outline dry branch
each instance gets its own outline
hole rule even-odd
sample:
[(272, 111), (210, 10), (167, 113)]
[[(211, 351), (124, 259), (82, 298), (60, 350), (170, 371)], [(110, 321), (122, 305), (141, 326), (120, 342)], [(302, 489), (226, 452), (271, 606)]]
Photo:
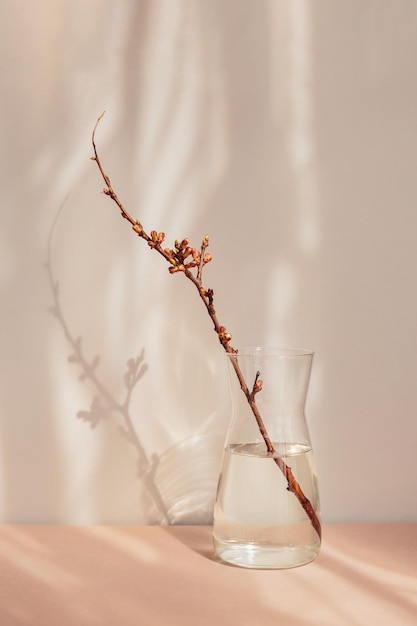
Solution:
[(112, 187), (110, 179), (104, 170), (96, 147), (95, 136), (98, 125), (104, 113), (97, 120), (92, 133), (92, 143), (94, 155), (91, 159), (96, 162), (105, 184), (103, 193), (111, 198), (118, 207), (123, 218), (129, 221), (135, 233), (147, 242), (149, 247), (161, 255), (169, 264), (169, 272), (173, 274), (181, 272), (193, 283), (211, 319), (219, 341), (226, 352), (231, 355), (230, 359), (242, 390), (246, 397), (268, 451), (287, 480), (287, 489), (295, 495), (304, 509), (319, 537), (321, 537), (321, 526), (320, 521), (310, 501), (304, 494), (291, 469), (277, 453), (266, 429), (254, 397), (262, 389), (262, 382), (259, 378), (258, 371), (251, 392), (249, 389), (239, 366), (236, 349), (231, 344), (232, 337), (225, 327), (219, 323), (214, 304), (214, 292), (212, 288), (207, 289), (203, 286), (202, 275), (205, 264), (211, 261), (211, 256), (206, 251), (209, 244), (209, 238), (207, 234), (203, 239), (199, 250), (190, 246), (188, 239), (176, 241), (173, 248), (163, 248), (162, 244), (165, 239), (165, 233), (152, 230), (148, 235), (139, 220), (133, 218), (127, 211)]

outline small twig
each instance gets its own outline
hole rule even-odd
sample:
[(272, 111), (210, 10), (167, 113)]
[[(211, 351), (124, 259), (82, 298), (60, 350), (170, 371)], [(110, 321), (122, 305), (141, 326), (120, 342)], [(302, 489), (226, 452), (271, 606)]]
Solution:
[(257, 371), (256, 374), (255, 379), (252, 390), (249, 397), (251, 401), (255, 401), (255, 396), (258, 392), (262, 390), (263, 381), (259, 379), (260, 373), (260, 371)]
[(321, 537), (321, 526), (317, 514), (295, 478), (291, 469), (277, 453), (270, 439), (255, 400), (255, 395), (262, 389), (262, 381), (258, 379), (261, 373), (257, 372), (252, 391), (248, 389), (246, 382), (239, 366), (237, 354), (231, 343), (232, 336), (223, 325), (219, 322), (214, 305), (214, 291), (203, 287), (202, 276), (204, 266), (211, 261), (211, 256), (206, 251), (209, 244), (208, 234), (203, 238), (200, 250), (190, 247), (188, 239), (180, 241), (175, 241), (174, 248), (162, 248), (162, 244), (165, 238), (165, 233), (152, 231), (148, 235), (139, 221), (134, 219), (126, 210), (112, 187), (110, 179), (104, 171), (96, 148), (95, 139), (96, 129), (104, 114), (104, 112), (97, 120), (92, 133), (92, 142), (94, 153), (92, 159), (96, 162), (105, 184), (104, 193), (114, 201), (121, 212), (122, 217), (130, 222), (134, 231), (147, 242), (150, 248), (156, 250), (170, 265), (169, 270), (171, 274), (181, 272), (193, 283), (211, 319), (219, 341), (226, 352), (231, 355), (230, 359), (242, 390), (246, 397), (266, 446), (273, 459), (286, 478), (288, 484), (287, 489), (295, 495), (308, 516), (319, 537)]

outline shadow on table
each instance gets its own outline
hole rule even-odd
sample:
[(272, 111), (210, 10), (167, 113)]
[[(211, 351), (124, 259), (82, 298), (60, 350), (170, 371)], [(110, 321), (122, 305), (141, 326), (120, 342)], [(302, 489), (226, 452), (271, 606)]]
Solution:
[(170, 535), (182, 543), (194, 552), (209, 560), (217, 562), (213, 549), (212, 532), (211, 526), (202, 526), (198, 525), (192, 526), (168, 526), (163, 529)]

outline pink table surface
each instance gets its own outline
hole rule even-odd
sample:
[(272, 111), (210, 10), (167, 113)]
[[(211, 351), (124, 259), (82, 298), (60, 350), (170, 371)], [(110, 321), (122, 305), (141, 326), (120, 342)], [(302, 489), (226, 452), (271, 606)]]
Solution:
[(0, 526), (0, 625), (79, 626), (156, 626), (160, 625), (203, 626), (278, 626), (312, 625), (323, 626), (400, 626), (417, 625), (417, 524), (386, 523), (380, 524), (345, 524), (325, 525), (322, 551), (314, 563), (291, 570), (247, 570), (221, 564), (213, 559), (210, 526), (179, 526), (173, 527), (8, 525)]

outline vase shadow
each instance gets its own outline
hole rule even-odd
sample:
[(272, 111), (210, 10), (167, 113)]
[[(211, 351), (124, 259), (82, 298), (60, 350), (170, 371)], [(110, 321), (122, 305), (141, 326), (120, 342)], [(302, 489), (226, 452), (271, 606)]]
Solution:
[(163, 494), (167, 512), (171, 525), (195, 525), (211, 523), (223, 440), (220, 435), (211, 435), (200, 433), (185, 439), (171, 446), (160, 455), (155, 474), (155, 482), (159, 490)]
[(176, 526), (169, 526), (164, 528), (165, 531), (192, 551), (208, 560), (215, 562), (219, 562), (214, 553), (212, 539), (212, 530), (211, 526), (193, 525), (183, 526), (185, 525), (178, 525)]

